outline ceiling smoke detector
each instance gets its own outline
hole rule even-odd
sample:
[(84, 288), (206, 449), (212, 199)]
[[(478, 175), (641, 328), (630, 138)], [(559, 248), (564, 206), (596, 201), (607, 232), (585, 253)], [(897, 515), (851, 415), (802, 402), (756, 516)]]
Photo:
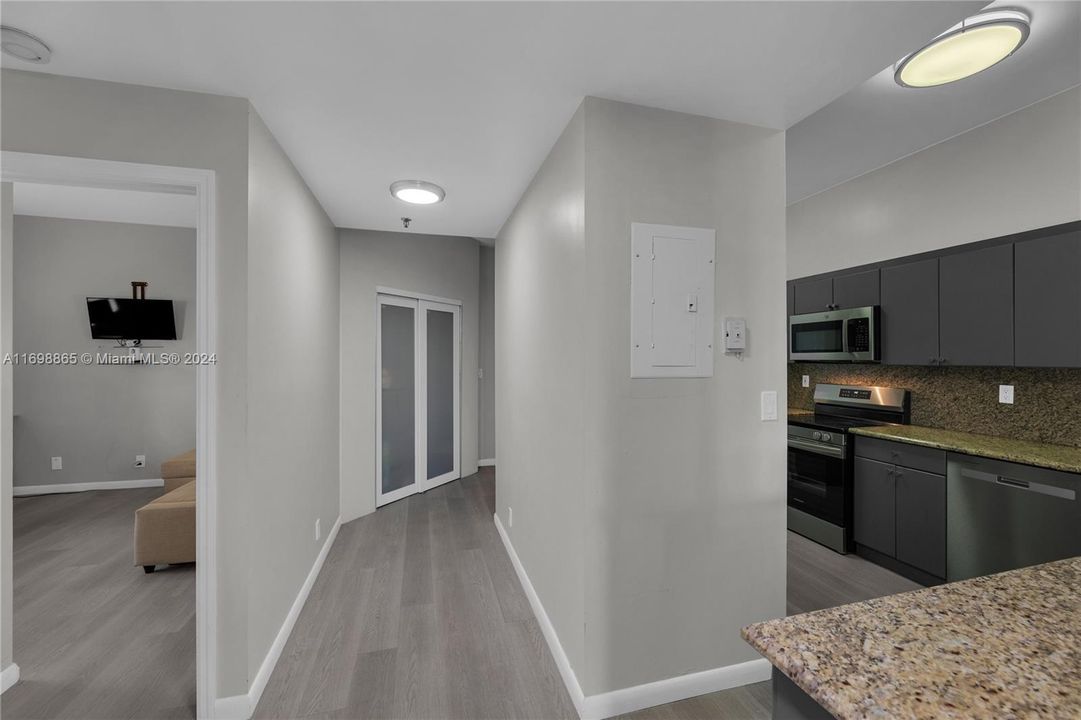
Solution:
[(954, 82), (974, 75), (990, 68), (1009, 57), (1024, 44), (1029, 35), (1030, 21), (1028, 14), (1015, 10), (999, 10), (982, 13), (966, 19), (925, 46), (901, 60), (895, 67), (894, 79), (900, 86), (914, 88), (934, 87)]
[(23, 61), (38, 64), (47, 64), (51, 57), (51, 49), (40, 39), (20, 29), (8, 26), (0, 26), (0, 49), (3, 53)]
[(439, 186), (430, 182), (418, 180), (400, 180), (393, 183), (390, 187), (391, 194), (399, 200), (413, 204), (433, 204), (441, 202), (445, 197), (445, 191)]

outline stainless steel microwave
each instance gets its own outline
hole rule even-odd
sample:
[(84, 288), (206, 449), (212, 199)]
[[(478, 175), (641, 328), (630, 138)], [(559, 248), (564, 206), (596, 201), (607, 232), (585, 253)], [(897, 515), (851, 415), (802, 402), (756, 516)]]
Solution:
[(843, 362), (860, 362), (871, 363), (880, 361), (880, 308), (876, 306), (865, 307), (791, 316), (789, 320), (790, 361)]

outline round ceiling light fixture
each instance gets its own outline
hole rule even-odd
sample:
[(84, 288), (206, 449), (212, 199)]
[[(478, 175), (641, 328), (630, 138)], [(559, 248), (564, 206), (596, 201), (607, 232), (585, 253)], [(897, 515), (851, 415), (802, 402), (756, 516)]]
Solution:
[(1014, 10), (1000, 10), (978, 14), (964, 21), (897, 63), (894, 75), (895, 81), (901, 86), (914, 88), (933, 87), (954, 82), (981, 72), (997, 64), (1011, 55), (1024, 44), (1029, 35), (1030, 19), (1026, 13)]
[(425, 205), (439, 203), (445, 199), (445, 191), (441, 187), (433, 183), (419, 180), (400, 180), (393, 183), (390, 187), (391, 194), (398, 199), (408, 203)]
[(23, 61), (38, 64), (47, 64), (51, 57), (51, 49), (40, 39), (20, 29), (8, 26), (0, 26), (0, 49), (4, 53)]

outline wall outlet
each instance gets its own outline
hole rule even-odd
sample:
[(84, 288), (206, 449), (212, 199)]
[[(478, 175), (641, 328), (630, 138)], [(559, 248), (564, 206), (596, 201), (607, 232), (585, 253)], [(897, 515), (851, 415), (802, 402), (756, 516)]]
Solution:
[(51, 469), (54, 471), (58, 471), (63, 469), (62, 456), (53, 456), (51, 459)]
[(1014, 404), (1014, 385), (999, 385), (999, 402), (1003, 404)]
[(513, 527), (513, 510), (512, 508), (508, 506), (508, 527)]
[(776, 391), (763, 391), (761, 394), (761, 421), (776, 421), (778, 418), (778, 404)]
[(135, 468), (142, 468), (146, 466), (146, 455), (136, 455), (134, 465)]
[(321, 526), (321, 519), (317, 518), (315, 521), (315, 540), (318, 541), (320, 540), (322, 535)]
[(810, 387), (810, 379), (809, 375), (802, 375), (801, 382), (802, 387), (806, 388)]

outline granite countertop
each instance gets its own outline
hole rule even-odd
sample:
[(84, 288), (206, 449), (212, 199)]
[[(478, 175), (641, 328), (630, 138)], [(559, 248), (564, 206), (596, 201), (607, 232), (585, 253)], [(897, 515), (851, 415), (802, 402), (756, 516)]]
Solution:
[(890, 425), (854, 428), (850, 432), (854, 434), (891, 440), (956, 452), (1074, 473), (1081, 473), (1081, 448), (1061, 445), (1019, 440), (1002, 437), (909, 425)]
[(743, 638), (820, 705), (841, 720), (872, 718), (1081, 718), (1081, 568), (1080, 557), (756, 624), (742, 629)]

